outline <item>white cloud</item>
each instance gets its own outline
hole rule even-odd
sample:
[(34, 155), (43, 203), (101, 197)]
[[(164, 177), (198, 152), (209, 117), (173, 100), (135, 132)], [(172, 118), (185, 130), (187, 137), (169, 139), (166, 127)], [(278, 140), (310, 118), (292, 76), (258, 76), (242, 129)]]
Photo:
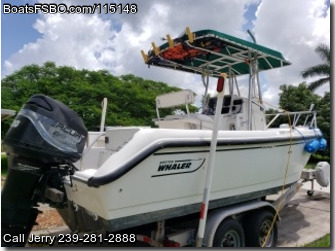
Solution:
[[(325, 16), (326, 5), (324, 1), (314, 0), (297, 0), (293, 1), (289, 0), (275, 1), (264, 0), (260, 5), (256, 14), (257, 18), (254, 24), (254, 31), (256, 34), (257, 42), (264, 45), (278, 50), (283, 53), (284, 57), (291, 61), (292, 65), (283, 68), (262, 73), (266, 83), (266, 87), (264, 91), (264, 99), (270, 103), (277, 104), (279, 99), (279, 86), (283, 84), (292, 84), (296, 85), (304, 81), (300, 76), (301, 71), (306, 68), (321, 62), (321, 60), (314, 51), (318, 44), (324, 43), (329, 45), (330, 39), (330, 24), (329, 7)], [(323, 94), (325, 88), (322, 88), (320, 94)]]
[(104, 54), (109, 54), (114, 50), (111, 46), (111, 42), (115, 34), (114, 34), (110, 21), (104, 21), (97, 16), (79, 15), (68, 15), (54, 14), (52, 15), (43, 15), (35, 22), (34, 27), (42, 36), (37, 41), (26, 44), (22, 49), (5, 61), (5, 73), (7, 74), (25, 65), (34, 63), (41, 64), (47, 61), (54, 61), (59, 65), (70, 65), (77, 68), (99, 69), (107, 67)]
[[(27, 64), (35, 63), (40, 64), (48, 60), (55, 61), (57, 65), (70, 65), (77, 68), (96, 69), (106, 69), (117, 75), (130, 73), (146, 78), (165, 82), (171, 85), (192, 89), (201, 95), (203, 88), (201, 77), (154, 67), (149, 68), (144, 64), (140, 51), (148, 51), (153, 41), (157, 44), (161, 43), (160, 37), (165, 37), (168, 32), (173, 38), (184, 31), (186, 26), (190, 26), (192, 30), (207, 29), (218, 30), (231, 35), (246, 39), (248, 35), (242, 28), (245, 23), (244, 14), (249, 4), (258, 4), (260, 0), (247, 0), (237, 1), (223, 0), (199, 1), (179, 0), (161, 1), (147, 0), (138, 2), (138, 13), (134, 14), (110, 15), (41, 15), (33, 27), (42, 35), (39, 39), (28, 44), (5, 61), (4, 73), (9, 74)], [(261, 77), (266, 83), (262, 83), (265, 100), (275, 104), (278, 100), (279, 84), (296, 84), (303, 81), (298, 74), (304, 69), (321, 61), (314, 51), (319, 42), (330, 43), (329, 11), (321, 0), (285, 0), (279, 1), (263, 0), (260, 5), (256, 14), (256, 18), (253, 22), (255, 35), (258, 43), (280, 51), (294, 64), (283, 69), (262, 73)], [(73, 0), (66, 3), (71, 4), (92, 4), (90, 0)], [(214, 79), (211, 79), (211, 85), (214, 89)]]

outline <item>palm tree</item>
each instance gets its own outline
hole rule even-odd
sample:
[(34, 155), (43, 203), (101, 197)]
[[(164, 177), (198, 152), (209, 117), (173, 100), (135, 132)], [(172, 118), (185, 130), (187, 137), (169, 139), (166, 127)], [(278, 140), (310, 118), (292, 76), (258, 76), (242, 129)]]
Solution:
[(323, 76), (317, 80), (310, 83), (308, 87), (311, 91), (313, 91), (317, 88), (328, 82), (329, 84), (330, 82), (330, 49), (327, 45), (323, 44), (321, 44), (314, 50), (317, 52), (324, 62), (318, 65), (313, 66), (306, 69), (301, 73), (302, 77), (305, 78), (316, 76), (318, 76), (316, 75)]

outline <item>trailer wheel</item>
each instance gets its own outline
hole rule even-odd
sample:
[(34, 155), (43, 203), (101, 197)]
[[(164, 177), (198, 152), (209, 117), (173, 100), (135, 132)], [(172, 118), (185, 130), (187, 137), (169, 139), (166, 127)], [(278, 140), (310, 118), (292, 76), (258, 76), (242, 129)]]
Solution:
[[(245, 229), (246, 247), (275, 247), (277, 242), (278, 234), (277, 225), (275, 221), (272, 231), (270, 235), (266, 241), (269, 230), (270, 231), (272, 223), (274, 216), (271, 212), (263, 210), (264, 211), (257, 211), (249, 215), (246, 221)], [(263, 244), (267, 241), (265, 245)]]
[(213, 247), (244, 247), (245, 245), (245, 238), (243, 228), (239, 222), (235, 220), (231, 219), (227, 219), (222, 222), (218, 228), (215, 234), (213, 242)]

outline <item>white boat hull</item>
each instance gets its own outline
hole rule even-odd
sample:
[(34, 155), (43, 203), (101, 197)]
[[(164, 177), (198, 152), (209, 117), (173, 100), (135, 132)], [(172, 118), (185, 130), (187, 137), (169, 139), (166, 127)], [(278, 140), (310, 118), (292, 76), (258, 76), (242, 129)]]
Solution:
[[(110, 154), (108, 158), (99, 166), (95, 165), (93, 161), (74, 174), (71, 186), (67, 184), (66, 189), (68, 200), (101, 220), (108, 222), (109, 230), (117, 230), (132, 226), (156, 221), (160, 218), (166, 219), (187, 214), (199, 212), (202, 199), (209, 152), (211, 131), (155, 129), (142, 129), (137, 131), (129, 142), (121, 149)], [(223, 131), (219, 132), (214, 174), (210, 197), (211, 208), (254, 199), (277, 192), (284, 186), (294, 183), (299, 180), (301, 172), (309, 158), (310, 154), (303, 150), (307, 139), (316, 137), (315, 131), (302, 128), (291, 132), (286, 128), (261, 131)], [(106, 153), (106, 148), (91, 149)], [(102, 160), (95, 160), (96, 164)]]

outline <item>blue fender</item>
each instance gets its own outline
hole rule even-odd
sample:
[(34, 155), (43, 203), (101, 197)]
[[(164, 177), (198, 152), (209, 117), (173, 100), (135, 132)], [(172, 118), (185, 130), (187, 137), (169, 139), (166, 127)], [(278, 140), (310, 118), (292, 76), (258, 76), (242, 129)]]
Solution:
[(315, 139), (307, 143), (306, 144), (304, 148), (306, 152), (307, 151), (309, 153), (315, 153), (318, 149), (319, 151), (320, 145), (320, 141), (317, 139)]

